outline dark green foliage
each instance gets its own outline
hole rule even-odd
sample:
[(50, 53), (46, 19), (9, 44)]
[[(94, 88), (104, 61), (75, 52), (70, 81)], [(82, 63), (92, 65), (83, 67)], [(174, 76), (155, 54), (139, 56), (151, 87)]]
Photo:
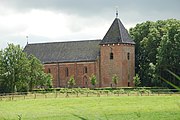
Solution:
[(52, 76), (49, 74), (44, 73), (43, 69), (43, 65), (41, 64), (40, 60), (38, 60), (35, 56), (31, 55), (27, 58), (29, 58), (30, 64), (30, 74), (31, 78), (30, 76), (29, 87), (30, 91), (32, 91), (32, 89), (36, 86), (40, 87), (41, 88), (51, 88), (52, 86)]
[(136, 73), (138, 73), (141, 79), (142, 86), (168, 86), (168, 84), (167, 84), (163, 82), (163, 84), (160, 79), (159, 81), (157, 75), (159, 75), (169, 80), (175, 84), (179, 86), (180, 86), (180, 82), (171, 77), (167, 71), (165, 70), (167, 69), (171, 70), (173, 72), (178, 75), (180, 74), (180, 65), (179, 61), (180, 55), (180, 20), (170, 19), (166, 20), (161, 20), (154, 22), (149, 21), (139, 24), (136, 25), (136, 27), (130, 29), (130, 34), (133, 38), (136, 44), (135, 46), (136, 48), (135, 55), (136, 53), (135, 63), (136, 69)]
[(3, 79), (4, 75), (4, 69), (2, 65), (2, 58), (3, 60), (2, 54), (2, 50), (0, 50), (0, 91), (4, 90), (3, 89), (3, 85), (4, 77)]
[(25, 53), (23, 53), (23, 52), (19, 45), (16, 46), (12, 44), (9, 44), (7, 48), (6, 47), (2, 53), (2, 57), (1, 55), (2, 61), (1, 66), (3, 69), (3, 73), (1, 74), (3, 81), (2, 85), (3, 89), (3, 92), (14, 92), (18, 91), (23, 88), (28, 86), (26, 85), (28, 85), (26, 81), (29, 81), (29, 74), (28, 76), (29, 70), (29, 62), (27, 58)]
[(47, 89), (48, 88), (52, 88), (52, 78), (51, 74), (47, 74), (42, 71), (39, 71), (36, 81), (36, 84), (35, 85), (39, 88), (43, 88)]
[[(180, 87), (177, 86), (171, 82), (160, 76), (158, 76), (159, 78), (174, 88), (178, 90), (180, 90)], [(168, 72), (178, 80), (180, 81), (180, 77), (169, 70), (167, 69), (166, 71)]]
[(28, 56), (30, 63), (30, 75), (31, 77), (29, 81), (29, 88), (31, 92), (33, 88), (37, 85), (40, 80), (39, 79), (43, 77), (41, 77), (43, 73), (39, 73), (39, 71), (43, 71), (43, 67), (41, 63), (37, 58), (32, 55)]
[(51, 87), (51, 80), (52, 80), (51, 76), (44, 73), (43, 71), (43, 67), (39, 60), (33, 56), (26, 57), (28, 56), (24, 53), (22, 48), (18, 45), (9, 44), (7, 48), (6, 48), (2, 51), (0, 51), (0, 92), (19, 92), (17, 91), (26, 92), (38, 86), (42, 87)]

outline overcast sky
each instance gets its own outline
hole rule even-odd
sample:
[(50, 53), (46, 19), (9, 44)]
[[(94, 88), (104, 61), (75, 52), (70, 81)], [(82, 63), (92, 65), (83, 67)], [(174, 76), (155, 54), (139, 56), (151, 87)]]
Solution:
[(0, 49), (6, 47), (8, 43), (20, 44), (23, 48), (27, 42), (26, 36), (28, 36), (29, 43), (34, 43), (62, 41), (86, 40), (97, 39), (102, 39), (105, 34), (113, 21), (115, 17), (116, 6), (118, 6), (119, 13), (119, 17), (126, 28), (134, 27), (138, 23), (140, 23), (149, 20), (153, 21), (160, 20), (170, 19), (171, 18), (180, 19), (180, 0), (0, 0)]

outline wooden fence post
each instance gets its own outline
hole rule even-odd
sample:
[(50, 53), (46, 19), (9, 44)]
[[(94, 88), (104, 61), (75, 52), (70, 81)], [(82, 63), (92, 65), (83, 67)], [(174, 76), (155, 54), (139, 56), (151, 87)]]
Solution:
[(89, 92), (88, 91), (86, 97), (90, 96), (89, 95)]
[(100, 93), (98, 91), (97, 96), (98, 97), (100, 97)]
[(66, 97), (69, 97), (68, 92), (66, 92)]
[(34, 95), (34, 99), (36, 99), (36, 92)]
[(79, 97), (79, 93), (77, 91), (76, 96), (77, 97)]
[(55, 97), (56, 99), (57, 97), (57, 92), (56, 90)]

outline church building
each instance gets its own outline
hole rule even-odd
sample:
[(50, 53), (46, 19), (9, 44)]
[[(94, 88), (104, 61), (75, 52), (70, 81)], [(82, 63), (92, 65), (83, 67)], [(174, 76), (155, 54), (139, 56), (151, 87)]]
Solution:
[(53, 78), (53, 87), (68, 87), (68, 82), (71, 76), (73, 76), (76, 84), (75, 87), (92, 87), (90, 80), (90, 75), (95, 75), (97, 79), (96, 87), (111, 87), (115, 85), (112, 81), (112, 77), (117, 74), (118, 78), (117, 87), (123, 87), (134, 86), (133, 82), (133, 78), (135, 73), (135, 44), (129, 35), (127, 31), (122, 23), (119, 18), (115, 18), (112, 24), (102, 40), (101, 39), (93, 40), (74, 41), (68, 42), (55, 42), (45, 43), (27, 44), (23, 50), (29, 55), (31, 54), (37, 57), (43, 64), (45, 69), (44, 72), (52, 74)]

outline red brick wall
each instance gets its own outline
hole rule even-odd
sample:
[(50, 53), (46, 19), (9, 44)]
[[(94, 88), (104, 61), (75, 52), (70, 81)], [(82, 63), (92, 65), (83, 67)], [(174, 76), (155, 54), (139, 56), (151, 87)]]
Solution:
[[(75, 87), (91, 87), (91, 84), (89, 78), (92, 74), (96, 75), (97, 80), (97, 87), (111, 87), (112, 84), (114, 87), (112, 80), (112, 76), (115, 74), (120, 78), (117, 86), (121, 86), (125, 87), (128, 86), (128, 81), (130, 86), (134, 86), (133, 83), (133, 79), (135, 71), (135, 50), (134, 45), (126, 44), (116, 44), (114, 45), (101, 45), (100, 48), (101, 54), (100, 58), (97, 59), (97, 61), (91, 62), (82, 62), (62, 63), (48, 64), (44, 64), (46, 74), (47, 72), (48, 74), (49, 68), (53, 78), (53, 87), (67, 87), (67, 83), (71, 76), (74, 76), (76, 83)], [(113, 60), (110, 60), (110, 54), (112, 48), (113, 58)], [(65, 69), (68, 68), (69, 74), (68, 78), (66, 75)], [(87, 73), (84, 73), (84, 67), (87, 67)], [(130, 53), (130, 58), (128, 61), (127, 54)]]
[[(119, 78), (119, 80), (117, 86), (124, 86), (122, 87), (128, 86), (128, 81), (131, 87), (132, 85), (133, 87), (133, 78), (135, 70), (134, 51), (134, 45), (126, 44), (116, 44), (112, 45), (101, 45), (101, 49), (100, 47), (101, 53), (101, 68), (101, 78), (102, 86), (100, 87), (111, 87), (112, 84), (113, 86), (112, 77), (115, 73)], [(111, 50), (113, 54), (113, 60), (110, 60), (110, 54)], [(129, 52), (130, 54), (130, 58), (128, 61), (127, 57), (127, 53)], [(129, 75), (129, 80), (128, 77), (128, 73)]]
[[(92, 74), (96, 75), (96, 76), (98, 80), (99, 75), (98, 70), (98, 62), (97, 61), (93, 62), (81, 62), (65, 63), (47, 64), (44, 65), (45, 69), (45, 71), (47, 74), (49, 70), (48, 70), (49, 68), (53, 77), (53, 87), (66, 87), (68, 86), (67, 83), (71, 76), (74, 76), (76, 84), (75, 87), (91, 87), (91, 84), (89, 78)], [(66, 76), (66, 68), (68, 68), (69, 76)], [(84, 73), (84, 68), (87, 67), (87, 73)], [(59, 70), (59, 75), (58, 73)], [(98, 84), (97, 85), (98, 87)]]
[(50, 72), (53, 78), (52, 84), (53, 82), (53, 87), (58, 87), (59, 86), (58, 83), (59, 85), (58, 80), (58, 65), (56, 64), (44, 64), (44, 66), (45, 70), (43, 70), (47, 73), (49, 73), (49, 68), (50, 70)]

